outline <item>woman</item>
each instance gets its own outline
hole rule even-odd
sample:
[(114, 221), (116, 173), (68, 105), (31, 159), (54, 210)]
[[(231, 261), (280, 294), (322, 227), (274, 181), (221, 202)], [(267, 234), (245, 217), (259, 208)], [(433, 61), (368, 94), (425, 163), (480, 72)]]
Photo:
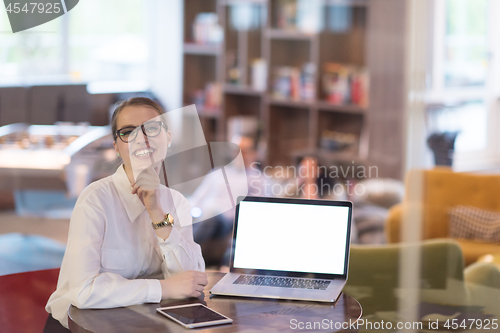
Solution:
[[(172, 221), (172, 214), (181, 220), (191, 222), (190, 207), (186, 199), (178, 192), (159, 185), (158, 174), (143, 172), (140, 176), (146, 181), (136, 183), (137, 166), (164, 158), (172, 137), (161, 117), (164, 112), (159, 105), (147, 98), (132, 98), (121, 103), (115, 110), (111, 120), (115, 151), (124, 161), (114, 175), (97, 181), (88, 186), (81, 194), (72, 213), (67, 247), (61, 268), (57, 288), (48, 301), (46, 309), (50, 314), (44, 332), (54, 331), (53, 327), (62, 325), (68, 328), (67, 317), (68, 308), (71, 303), (79, 308), (110, 308), (150, 302), (158, 302), (162, 299), (173, 298), (199, 297), (207, 282), (200, 247), (193, 240), (191, 223), (181, 229), (179, 221)], [(158, 186), (149, 186), (157, 181)]]

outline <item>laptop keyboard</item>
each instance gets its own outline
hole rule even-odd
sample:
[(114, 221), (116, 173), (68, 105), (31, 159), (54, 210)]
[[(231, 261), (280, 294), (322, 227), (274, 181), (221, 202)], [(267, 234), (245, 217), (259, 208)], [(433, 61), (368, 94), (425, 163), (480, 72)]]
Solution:
[(326, 290), (331, 281), (309, 279), (305, 279), (285, 277), (272, 277), (264, 276), (244, 275), (240, 275), (232, 284), (253, 285), (264, 286), (281, 287), (290, 288), (309, 289)]

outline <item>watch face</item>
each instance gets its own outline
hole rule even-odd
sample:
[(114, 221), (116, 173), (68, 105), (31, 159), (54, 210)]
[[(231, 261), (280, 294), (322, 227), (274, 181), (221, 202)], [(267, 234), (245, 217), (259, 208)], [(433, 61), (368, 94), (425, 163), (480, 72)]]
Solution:
[(174, 219), (172, 215), (171, 214), (167, 214), (167, 219), (166, 219), (169, 223), (173, 224), (174, 223)]

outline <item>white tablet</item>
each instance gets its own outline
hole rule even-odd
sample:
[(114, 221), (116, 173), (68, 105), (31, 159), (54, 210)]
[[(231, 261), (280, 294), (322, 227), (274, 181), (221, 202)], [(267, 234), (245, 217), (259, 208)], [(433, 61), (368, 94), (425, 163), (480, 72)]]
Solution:
[(232, 323), (233, 320), (215, 311), (200, 303), (193, 304), (190, 304), (175, 306), (159, 308), (156, 309), (159, 313), (165, 316), (187, 328), (195, 328), (230, 323)]

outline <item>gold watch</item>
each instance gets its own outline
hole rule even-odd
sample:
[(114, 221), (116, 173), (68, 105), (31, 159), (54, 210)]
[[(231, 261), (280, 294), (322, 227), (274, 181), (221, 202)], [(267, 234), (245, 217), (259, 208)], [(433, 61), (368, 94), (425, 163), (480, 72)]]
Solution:
[(153, 222), (152, 223), (154, 229), (158, 229), (167, 226), (173, 226), (174, 224), (174, 220), (173, 216), (169, 213), (167, 213), (162, 221), (157, 223)]

